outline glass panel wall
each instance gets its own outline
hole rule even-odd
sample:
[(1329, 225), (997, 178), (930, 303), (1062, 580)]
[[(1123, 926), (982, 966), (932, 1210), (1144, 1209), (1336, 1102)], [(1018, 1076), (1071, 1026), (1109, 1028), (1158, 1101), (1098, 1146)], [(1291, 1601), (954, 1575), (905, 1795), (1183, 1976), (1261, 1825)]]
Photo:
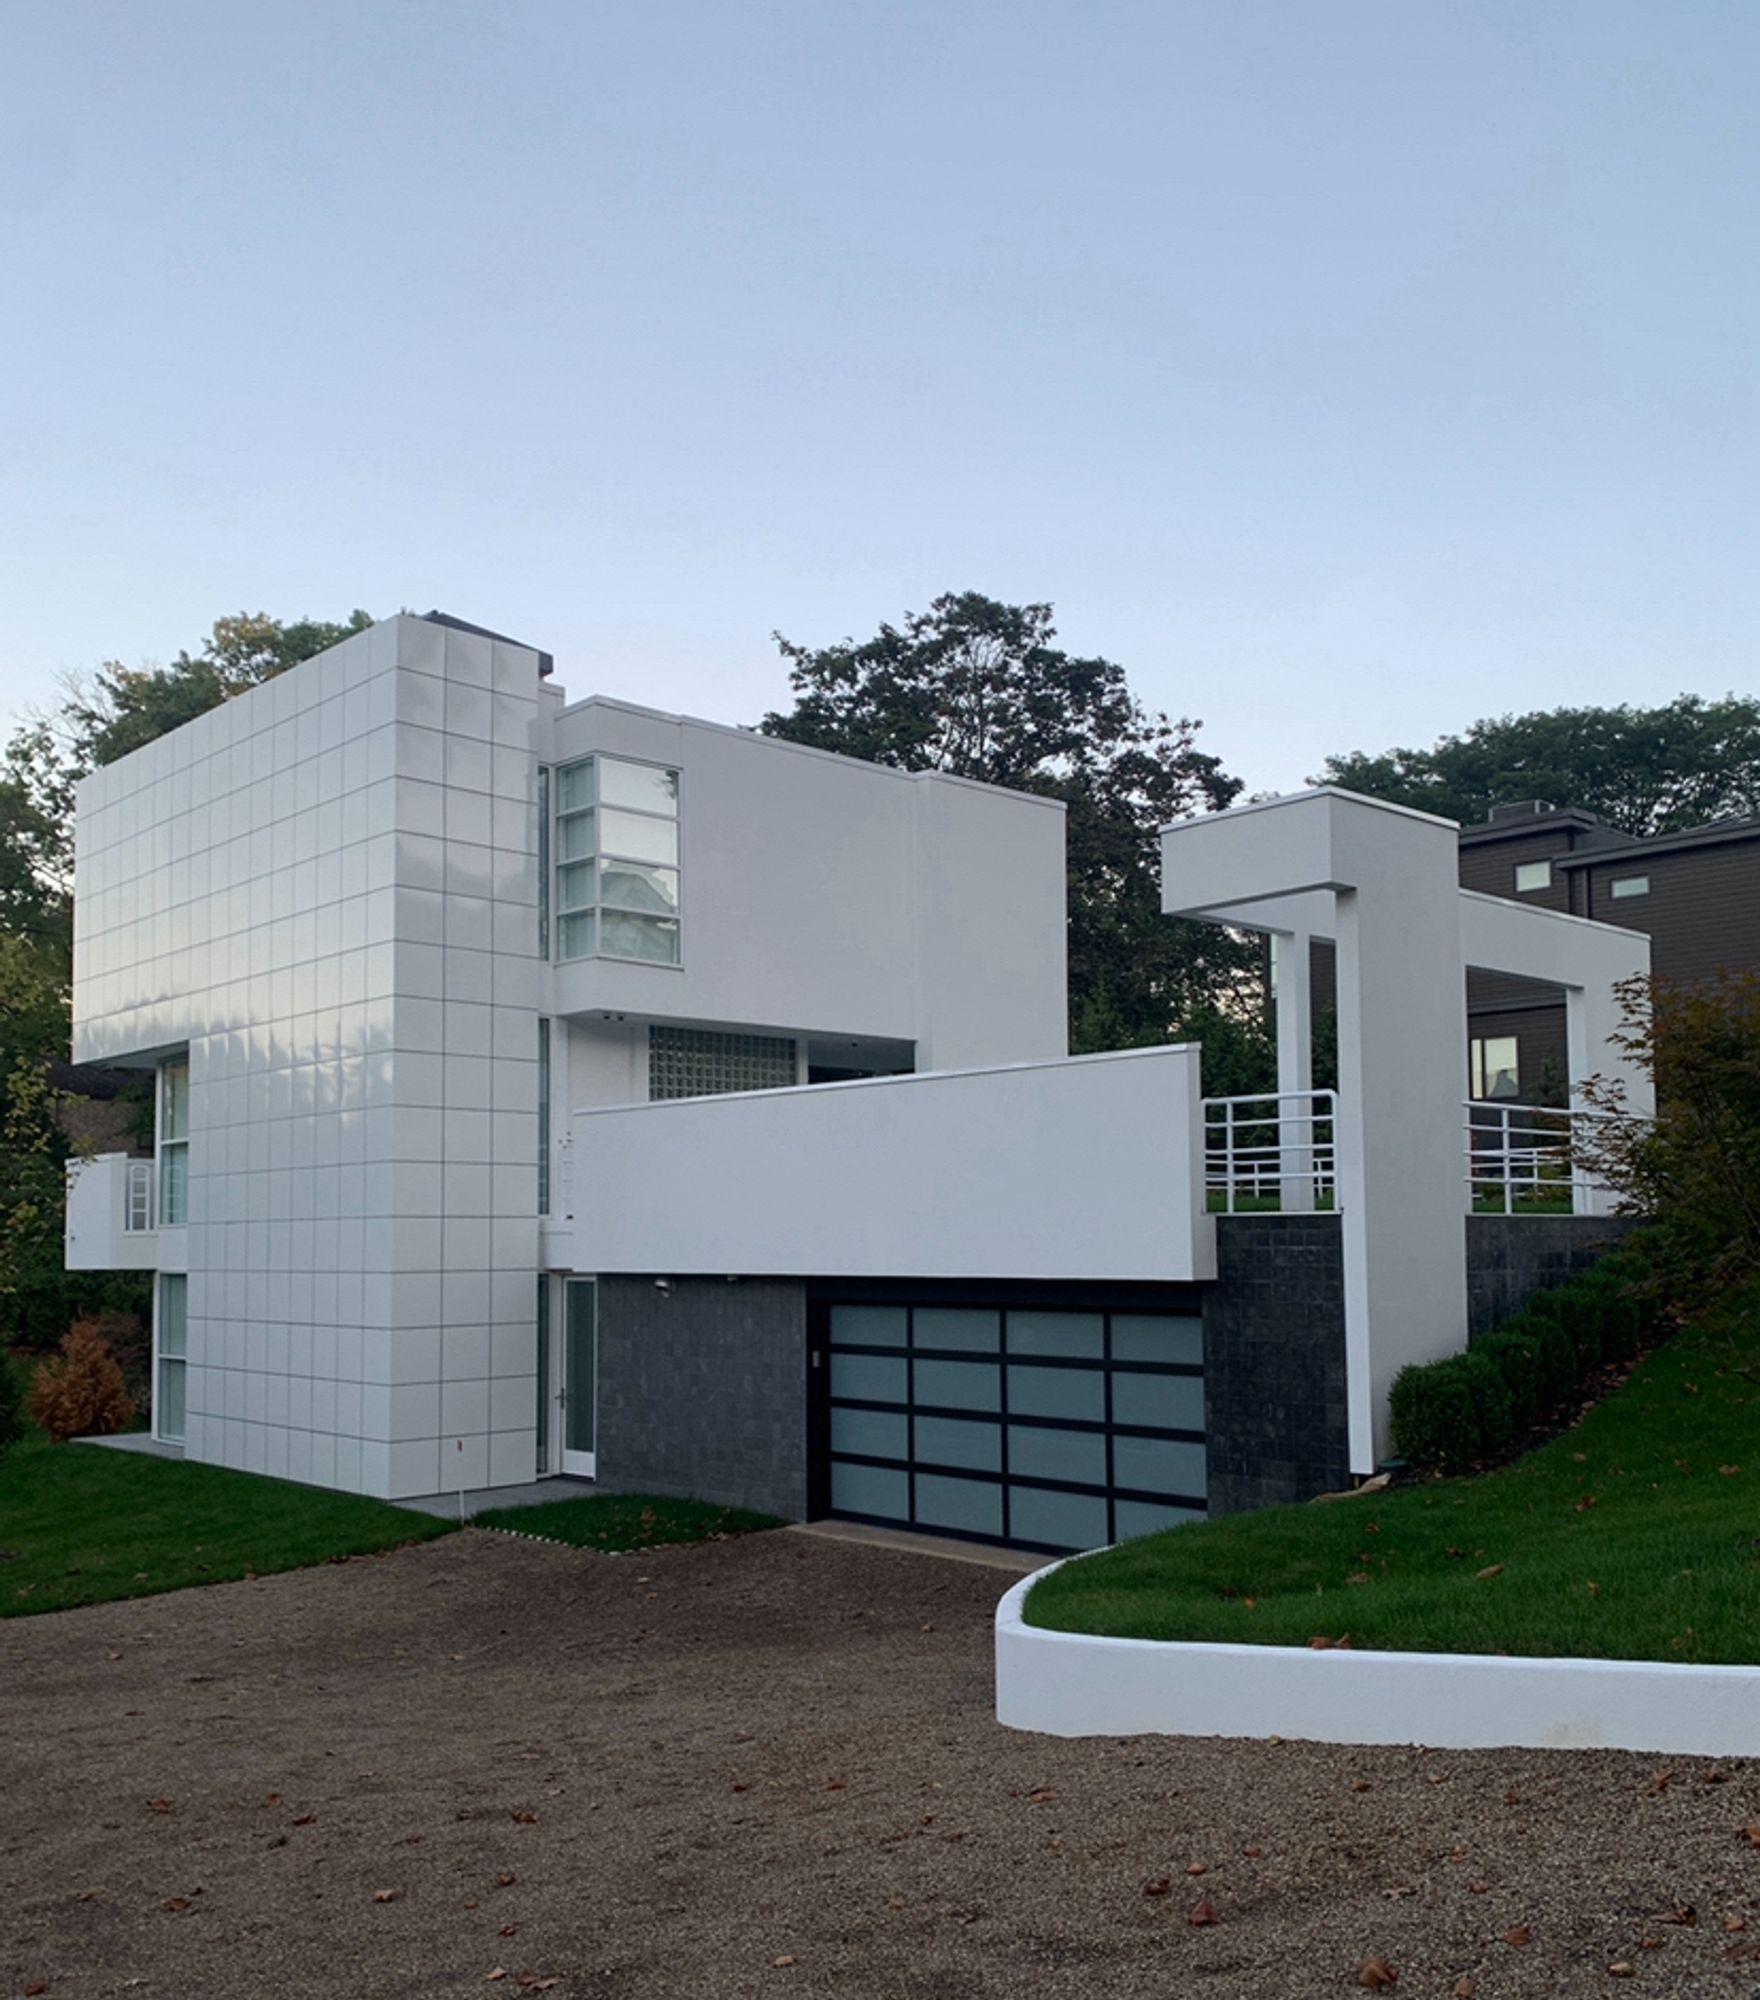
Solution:
[(162, 1065), (160, 1075), (158, 1144), (159, 1160), (159, 1221), (161, 1226), (178, 1226), (188, 1223), (189, 1064), (186, 1060)]
[(679, 771), (601, 755), (557, 770), (555, 788), (555, 888), (560, 958), (599, 956), (662, 964), (680, 963)]
[(183, 1442), (185, 1434), (187, 1346), (187, 1275), (167, 1274), (160, 1277), (157, 1322), (155, 1330), (155, 1375), (153, 1405), (153, 1433), (165, 1442)]

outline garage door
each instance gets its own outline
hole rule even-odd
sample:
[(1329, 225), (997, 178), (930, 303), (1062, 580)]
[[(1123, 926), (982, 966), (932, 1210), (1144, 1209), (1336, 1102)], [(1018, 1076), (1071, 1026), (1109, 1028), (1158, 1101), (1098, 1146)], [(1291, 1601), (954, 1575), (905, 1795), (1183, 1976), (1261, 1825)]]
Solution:
[(826, 1311), (818, 1360), (829, 1381), (822, 1405), (823, 1495), (832, 1514), (1057, 1552), (1101, 1546), (1203, 1516), (1206, 1504), (1201, 1322), (1194, 1313), (832, 1302)]

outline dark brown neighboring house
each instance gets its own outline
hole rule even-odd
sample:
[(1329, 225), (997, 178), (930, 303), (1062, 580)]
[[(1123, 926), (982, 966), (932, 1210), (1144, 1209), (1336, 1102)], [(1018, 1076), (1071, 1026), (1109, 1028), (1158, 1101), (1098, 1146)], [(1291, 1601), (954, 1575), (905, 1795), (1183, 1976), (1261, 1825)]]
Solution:
[[(1590, 813), (1531, 801), (1497, 807), (1485, 824), (1461, 829), (1460, 878), (1462, 887), (1644, 932), (1652, 938), (1652, 971), (1663, 978), (1693, 979), (1725, 970), (1760, 969), (1760, 819), (1719, 822), (1690, 831), (1641, 839), (1622, 833)], [(1562, 1103), (1566, 1076), (1564, 1009), (1556, 990), (1499, 976), (1471, 972), (1468, 989), (1470, 1068), (1473, 1095)]]

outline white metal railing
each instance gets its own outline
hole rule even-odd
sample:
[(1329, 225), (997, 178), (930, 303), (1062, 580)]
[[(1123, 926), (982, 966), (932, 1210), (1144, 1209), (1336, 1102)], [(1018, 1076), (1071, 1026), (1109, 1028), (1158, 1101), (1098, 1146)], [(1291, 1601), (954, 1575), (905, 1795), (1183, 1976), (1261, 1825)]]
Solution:
[(1469, 1212), (1516, 1215), (1605, 1213), (1612, 1203), (1608, 1188), (1582, 1166), (1576, 1142), (1586, 1122), (1604, 1120), (1606, 1113), (1487, 1099), (1466, 1101), (1466, 1177)]
[(1210, 1212), (1277, 1211), (1336, 1211), (1339, 1204), (1337, 1181), (1337, 1100), (1331, 1089), (1207, 1098), (1203, 1100), (1206, 1204)]
[(132, 1160), (127, 1162), (124, 1201), (124, 1230), (128, 1233), (148, 1232), (154, 1229), (154, 1162), (150, 1160)]

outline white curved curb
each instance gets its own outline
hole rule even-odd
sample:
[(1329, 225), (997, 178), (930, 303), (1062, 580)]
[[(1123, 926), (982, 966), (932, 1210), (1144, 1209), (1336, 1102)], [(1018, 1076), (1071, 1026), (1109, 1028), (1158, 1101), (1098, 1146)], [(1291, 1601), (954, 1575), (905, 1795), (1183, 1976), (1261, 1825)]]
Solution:
[(1005, 1726), (1063, 1736), (1169, 1734), (1456, 1748), (1608, 1748), (1711, 1756), (1760, 1755), (1760, 1667), (1340, 1650), (1098, 1637), (1028, 1626), (1021, 1615), (1028, 1591), (1055, 1563), (1023, 1579), (1003, 1596), (995, 1617), (996, 1713)]

